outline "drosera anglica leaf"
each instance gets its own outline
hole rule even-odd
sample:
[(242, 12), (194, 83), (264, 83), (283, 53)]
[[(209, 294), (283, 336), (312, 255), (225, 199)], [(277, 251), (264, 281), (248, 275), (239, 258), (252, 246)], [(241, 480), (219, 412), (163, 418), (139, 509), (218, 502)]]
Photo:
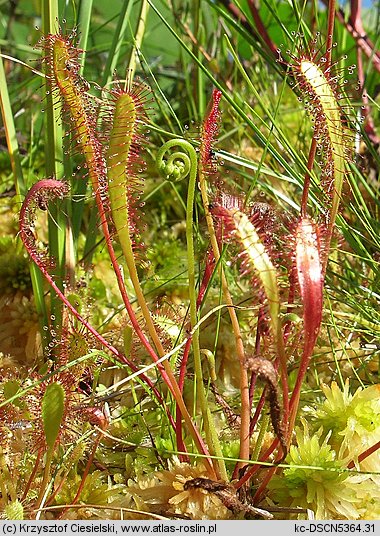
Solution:
[(320, 256), (320, 247), (316, 227), (309, 218), (305, 217), (299, 221), (296, 230), (296, 266), (297, 274), (303, 306), (304, 328), (304, 353), (310, 355), (314, 347), (317, 335), (319, 331), (322, 319), (323, 293), (324, 278), (322, 272), (322, 268)]
[(147, 99), (147, 88), (143, 84), (133, 83), (130, 80), (125, 89), (118, 85), (110, 93), (109, 108), (106, 113), (110, 116), (109, 121), (110, 125), (107, 140), (106, 160), (108, 180), (108, 188), (112, 217), (126, 259), (130, 254), (130, 249), (135, 246), (137, 236), (136, 211), (141, 215), (141, 207), (137, 207), (142, 187), (142, 180), (138, 171), (143, 171), (144, 163), (139, 157), (139, 151), (142, 138), (140, 132), (142, 122), (146, 119), (145, 106)]
[(47, 446), (51, 449), (54, 445), (58, 437), (64, 413), (65, 397), (65, 393), (61, 384), (55, 382), (48, 385), (45, 391), (42, 401), (42, 417), (45, 437)]
[[(342, 73), (335, 70), (335, 63), (331, 64), (329, 60), (331, 49), (327, 50), (325, 54), (321, 55), (321, 47), (318, 47), (319, 35), (314, 38), (306, 49), (300, 49), (296, 56), (287, 51), (292, 60), (288, 65), (294, 75), (297, 83), (294, 87), (299, 89), (301, 98), (305, 100), (307, 109), (314, 122), (314, 138), (319, 156), (321, 171), (321, 186), (325, 194), (323, 204), (326, 208), (325, 214), (327, 225), (327, 231), (325, 237), (325, 251), (322, 260), (323, 270), (325, 274), (327, 264), (329, 248), (341, 198), (344, 179), (348, 169), (347, 163), (350, 159), (353, 135), (348, 125), (347, 108), (342, 102), (344, 95), (343, 85), (347, 82), (342, 79)], [(351, 73), (355, 66), (350, 66), (347, 71)]]
[(339, 205), (345, 170), (345, 139), (341, 111), (340, 107), (333, 88), (325, 74), (318, 64), (306, 59), (301, 59), (299, 67), (299, 78), (312, 98), (313, 105), (310, 110), (317, 124), (317, 136), (320, 144), (324, 149), (326, 161), (324, 173), (328, 180), (330, 175), (333, 182), (333, 197), (329, 220), (334, 223)]
[(143, 163), (139, 158), (139, 150), (142, 137), (139, 131), (140, 125), (145, 119), (146, 86), (138, 85), (128, 81), (126, 88), (118, 86), (112, 91), (112, 99), (109, 104), (110, 127), (106, 137), (108, 146), (106, 153), (106, 162), (108, 178), (108, 193), (112, 216), (113, 220), (132, 283), (150, 335), (159, 354), (164, 355), (164, 349), (159, 338), (141, 287), (137, 270), (135, 249), (137, 233), (137, 226), (134, 218), (137, 218), (137, 205), (142, 182), (136, 169), (136, 165), (140, 165), (140, 171), (143, 171)]
[(254, 225), (245, 213), (236, 208), (225, 208), (220, 206), (211, 208), (213, 215), (222, 219), (225, 225), (225, 232), (231, 234), (234, 240), (241, 244), (243, 254), (246, 261), (250, 266), (253, 272), (258, 276), (264, 291), (267, 301), (275, 343), (283, 372), (286, 372), (286, 364), (281, 320), (280, 317), (280, 298), (277, 277), (277, 271)]
[(290, 402), (291, 416), (291, 425), (290, 429), (292, 429), (299, 398), (301, 385), (308, 368), (312, 354), (321, 325), (323, 308), (323, 294), (324, 278), (320, 252), (321, 250), (316, 226), (308, 217), (302, 217), (298, 223), (295, 236), (295, 257), (296, 273), (299, 285), (303, 308), (303, 348), (300, 366), (298, 372), (296, 382)]
[(215, 163), (212, 154), (213, 147), (219, 130), (221, 113), (219, 107), (222, 96), (222, 92), (217, 89), (213, 89), (212, 98), (209, 105), (209, 110), (206, 114), (206, 118), (202, 125), (201, 130), (200, 161), (203, 171), (209, 173), (214, 173), (216, 169)]
[(49, 34), (40, 39), (37, 48), (43, 49), (46, 54), (43, 60), (47, 66), (47, 74), (51, 89), (57, 99), (63, 99), (63, 119), (68, 119), (67, 123), (70, 129), (73, 144), (83, 156), (90, 180), (97, 199), (98, 207), (104, 203), (107, 187), (105, 161), (102, 152), (102, 145), (98, 138), (96, 131), (96, 123), (97, 117), (95, 109), (87, 92), (89, 87), (88, 83), (79, 75), (80, 67), (79, 58), (82, 50), (77, 47), (75, 42), (76, 36), (75, 32), (66, 37), (61, 34)]

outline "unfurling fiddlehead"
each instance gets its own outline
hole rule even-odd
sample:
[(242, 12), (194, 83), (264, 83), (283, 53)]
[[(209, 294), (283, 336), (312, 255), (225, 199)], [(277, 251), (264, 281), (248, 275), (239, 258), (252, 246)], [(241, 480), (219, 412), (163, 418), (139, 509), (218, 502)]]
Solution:
[[(196, 151), (190, 143), (181, 139), (174, 139), (163, 145), (157, 154), (157, 166), (161, 174), (169, 181), (179, 181), (189, 176), (186, 212), (186, 231), (190, 312), (191, 331), (197, 323), (197, 300), (195, 284), (195, 261), (194, 252), (193, 219), (195, 192), (198, 165)], [(194, 357), (194, 363), (197, 392), (199, 399), (203, 418), (205, 422), (205, 429), (207, 441), (211, 453), (221, 457), (221, 450), (204, 389), (200, 347), (198, 330), (194, 330), (192, 341)], [(227, 475), (224, 464), (220, 459), (219, 470), (224, 479)], [(174, 146), (183, 150), (167, 154)]]
[[(182, 180), (191, 174), (192, 168), (196, 175), (197, 164), (197, 157), (193, 146), (185, 140), (179, 139), (173, 139), (163, 145), (158, 152), (156, 161), (158, 169), (162, 176), (167, 180), (171, 182), (176, 182)], [(168, 155), (164, 154), (174, 147), (180, 147), (185, 151), (176, 151)]]

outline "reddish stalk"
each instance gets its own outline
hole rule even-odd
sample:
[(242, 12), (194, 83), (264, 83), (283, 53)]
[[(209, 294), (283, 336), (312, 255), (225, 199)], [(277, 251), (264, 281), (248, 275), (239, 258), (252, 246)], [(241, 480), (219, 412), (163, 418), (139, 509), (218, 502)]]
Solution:
[[(365, 451), (358, 456), (358, 461), (359, 463), (371, 455), (375, 452), (380, 449), (380, 441), (370, 447)], [(355, 461), (353, 460), (347, 465), (348, 469), (353, 469), (355, 466)]]
[(257, 464), (253, 465), (250, 469), (248, 469), (242, 477), (236, 482), (235, 487), (236, 489), (240, 489), (243, 485), (249, 481), (255, 473), (259, 471), (262, 467), (259, 462), (265, 462), (267, 461), (269, 457), (279, 445), (279, 441), (276, 437), (273, 441), (271, 445), (265, 452)]
[(248, 0), (248, 5), (255, 23), (257, 30), (257, 32), (238, 7), (234, 3), (229, 0), (219, 0), (220, 3), (224, 5), (229, 12), (234, 18), (236, 20), (240, 22), (242, 26), (246, 29), (248, 33), (254, 37), (256, 41), (259, 41), (257, 34), (259, 34), (269, 49), (276, 58), (278, 56), (276, 44), (272, 41), (263, 23), (258, 10), (253, 0)]
[[(251, 420), (250, 427), (250, 435), (252, 435), (254, 431), (263, 408), (265, 404), (266, 398), (267, 389), (265, 386), (264, 388), (254, 414)], [(256, 376), (255, 374), (254, 382), (252, 380), (251, 384), (256, 383)]]
[(250, 10), (256, 26), (258, 32), (271, 51), (276, 58), (277, 56), (277, 48), (278, 48), (275, 44), (271, 39), (263, 23), (256, 5), (254, 0), (248, 0), (248, 6)]
[[(266, 398), (267, 387), (265, 386), (261, 395), (254, 414), (251, 419), (250, 426), (250, 435), (252, 435), (254, 431), (256, 426), (262, 410), (265, 404)], [(262, 308), (261, 308), (258, 314), (258, 319), (256, 335), (255, 346), (255, 355), (258, 356), (260, 355), (260, 346), (261, 330), (260, 328), (264, 312)], [(250, 401), (250, 408), (252, 408), (253, 397), (257, 379), (257, 374), (252, 372), (251, 376), (249, 393)]]
[(42, 446), (38, 451), (36, 460), (31, 474), (25, 487), (23, 494), (21, 498), (21, 502), (25, 501), (26, 499), (32, 483), (35, 477), (43, 455), (44, 449)]
[(328, 19), (327, 32), (326, 49), (325, 58), (326, 58), (327, 70), (331, 65), (332, 48), (333, 42), (334, 25), (335, 17), (335, 0), (329, 0), (328, 7)]
[[(375, 69), (380, 73), (380, 52), (376, 50), (375, 46), (369, 38), (364, 29), (361, 22), (358, 18), (358, 13), (361, 13), (358, 9), (358, 2), (361, 0), (352, 0), (351, 5), (351, 9), (353, 6), (354, 18), (351, 16), (347, 22), (346, 17), (343, 9), (339, 8), (335, 13), (335, 16), (339, 22), (343, 25), (356, 41), (357, 45), (372, 62)], [(325, 5), (328, 6), (328, 0), (322, 0)]]
[(302, 218), (307, 215), (307, 207), (310, 185), (310, 172), (312, 171), (315, 159), (317, 146), (317, 141), (315, 135), (315, 129), (314, 134), (312, 140), (308, 158), (307, 167), (308, 171), (305, 175), (304, 180), (304, 185), (302, 193), (301, 206), (300, 214)]

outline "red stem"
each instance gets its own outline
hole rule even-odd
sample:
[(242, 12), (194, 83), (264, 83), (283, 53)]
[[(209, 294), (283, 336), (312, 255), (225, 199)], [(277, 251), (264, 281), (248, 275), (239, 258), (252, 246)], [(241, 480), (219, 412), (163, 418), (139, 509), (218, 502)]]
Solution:
[(258, 33), (267, 45), (269, 49), (276, 58), (278, 56), (276, 44), (272, 41), (263, 23), (256, 6), (252, 0), (248, 0), (248, 4), (257, 29), (257, 32), (255, 30), (245, 16), (238, 7), (234, 5), (231, 1), (227, 0), (219, 0), (221, 4), (223, 4), (233, 17), (240, 22), (243, 27), (247, 30), (247, 32), (258, 40), (257, 33)]
[[(252, 476), (261, 469), (262, 466), (258, 463), (257, 465), (253, 465), (239, 480), (235, 485), (235, 489), (240, 489), (245, 483), (249, 481)], [(266, 462), (269, 457), (278, 446), (280, 441), (275, 437), (271, 445), (260, 459), (259, 462)]]
[[(361, 462), (379, 449), (380, 449), (380, 440), (379, 442), (368, 448), (368, 449), (358, 456), (358, 460), (359, 464)], [(352, 461), (348, 464), (347, 468), (351, 469), (355, 467), (355, 463), (356, 462)]]
[(313, 167), (317, 146), (317, 139), (313, 136), (309, 152), (307, 167), (308, 171), (305, 175), (304, 180), (304, 185), (302, 194), (301, 207), (301, 217), (305, 217), (307, 214), (307, 208), (308, 198), (310, 186), (310, 173)]
[(257, 29), (262, 38), (275, 57), (277, 57), (277, 48), (278, 48), (275, 44), (271, 39), (263, 23), (258, 10), (255, 4), (254, 0), (248, 0), (248, 6), (250, 10), (255, 23)]
[(44, 448), (42, 446), (38, 451), (36, 460), (34, 466), (33, 470), (29, 478), (22, 496), (21, 501), (22, 502), (26, 500), (29, 491), (32, 483), (37, 472), (42, 456)]
[[(260, 415), (265, 403), (266, 399), (267, 387), (265, 386), (262, 393), (259, 401), (256, 408), (254, 415), (251, 420), (250, 427), (250, 435), (252, 435), (254, 431), (256, 425), (258, 421)], [(256, 379), (256, 374), (254, 379), (255, 381)]]
[[(361, 24), (359, 24), (358, 20), (354, 20), (350, 17), (349, 21), (347, 23), (345, 19), (345, 14), (342, 9), (338, 9), (335, 14), (336, 17), (341, 24), (345, 26), (346, 30), (349, 32), (356, 41), (357, 45), (361, 48), (367, 57), (371, 60), (373, 64), (375, 69), (380, 73), (380, 52), (376, 50), (374, 45), (365, 32)], [(325, 5), (328, 5), (328, 0), (322, 0)], [(354, 1), (354, 12), (355, 14), (356, 5), (355, 0)]]
[(63, 519), (65, 512), (77, 503), (82, 492), (91, 466), (98, 446), (102, 437), (102, 433), (99, 432), (94, 444), (92, 451), (88, 460), (82, 476), (82, 479), (77, 492), (70, 506), (65, 507), (58, 519)]
[[(255, 356), (260, 356), (261, 331), (261, 324), (264, 317), (264, 310), (262, 306), (258, 312), (258, 316), (256, 329), (255, 348)], [(249, 401), (250, 409), (252, 409), (252, 405), (257, 376), (255, 373), (252, 373), (251, 376), (249, 388)], [(256, 423), (252, 427), (252, 423), (251, 421), (250, 429), (252, 433), (254, 427)], [(257, 414), (257, 409), (256, 412)]]

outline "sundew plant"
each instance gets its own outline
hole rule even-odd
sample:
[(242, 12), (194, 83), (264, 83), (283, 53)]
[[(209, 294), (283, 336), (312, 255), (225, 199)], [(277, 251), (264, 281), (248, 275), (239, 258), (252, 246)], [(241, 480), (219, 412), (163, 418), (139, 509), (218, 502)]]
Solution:
[(35, 4), (23, 0), (4, 4), (0, 21), (1, 168), (0, 185), (0, 511), (3, 519), (380, 519), (379, 254), (379, 139), (377, 130), (380, 57), (377, 47), (380, 19), (379, 7), (364, 7), (356, 0), (340, 5), (333, 0), (299, 3), (153, 0), (101, 2), (94, 0), (43, 0)]

